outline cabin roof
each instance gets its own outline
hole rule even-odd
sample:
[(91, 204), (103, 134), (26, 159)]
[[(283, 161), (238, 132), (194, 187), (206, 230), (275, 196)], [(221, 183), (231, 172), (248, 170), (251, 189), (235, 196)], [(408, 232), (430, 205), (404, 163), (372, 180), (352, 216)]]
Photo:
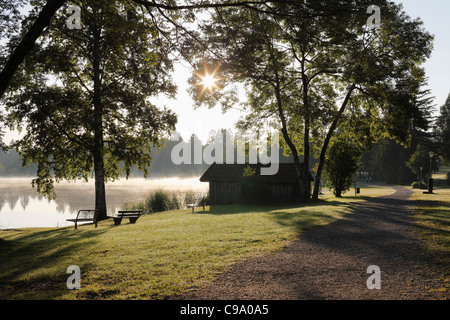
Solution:
[[(297, 181), (296, 172), (294, 163), (279, 163), (279, 171), (274, 175), (260, 175), (260, 167), (268, 167), (271, 165), (253, 164), (221, 164), (213, 163), (205, 172), (200, 179), (201, 182), (219, 181), (238, 182), (242, 179), (245, 167), (249, 166), (255, 170), (255, 177), (259, 182), (268, 183), (283, 183), (292, 184)], [(311, 173), (310, 175), (310, 180), (313, 180)]]

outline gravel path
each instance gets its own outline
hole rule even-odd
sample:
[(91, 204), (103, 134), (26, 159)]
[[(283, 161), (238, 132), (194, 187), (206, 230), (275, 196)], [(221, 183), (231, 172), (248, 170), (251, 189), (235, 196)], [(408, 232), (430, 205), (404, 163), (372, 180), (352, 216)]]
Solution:
[[(434, 290), (443, 287), (442, 283), (427, 276), (424, 272), (432, 261), (419, 250), (420, 241), (415, 234), (410, 218), (412, 201), (408, 200), (413, 192), (399, 186), (392, 195), (378, 198), (355, 205), (354, 212), (345, 218), (323, 227), (317, 228), (304, 233), (298, 239), (278, 253), (249, 259), (233, 265), (214, 280), (173, 299), (208, 300), (306, 300), (343, 299), (348, 300), (371, 299), (378, 300), (421, 299), (448, 299), (450, 294)], [(381, 288), (368, 290), (367, 281), (371, 274), (367, 273), (367, 268), (372, 265), (378, 266), (381, 271)]]

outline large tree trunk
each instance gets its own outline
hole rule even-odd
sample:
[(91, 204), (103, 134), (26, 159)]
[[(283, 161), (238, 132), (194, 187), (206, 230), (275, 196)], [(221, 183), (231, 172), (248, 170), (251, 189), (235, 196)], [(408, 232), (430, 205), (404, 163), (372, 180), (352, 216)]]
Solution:
[(355, 88), (355, 85), (351, 85), (349, 89), (340, 109), (339, 110), (336, 116), (329, 129), (323, 145), (321, 151), (321, 155), (320, 153), (318, 168), (315, 179), (314, 190), (312, 197), (313, 200), (318, 200), (319, 193), (320, 191), (321, 177), (325, 161), (326, 152), (327, 152), (330, 141), (339, 121), (347, 106), (351, 96)]
[[(304, 201), (309, 200), (309, 188), (307, 192), (304, 191), (304, 183), (305, 177), (303, 168), (301, 163), (300, 162), (298, 152), (294, 144), (290, 138), (287, 129), (287, 124), (286, 119), (284, 114), (282, 101), (280, 93), (280, 86), (277, 72), (275, 73), (277, 81), (275, 87), (274, 86), (277, 102), (278, 108), (278, 112), (280, 119), (282, 123), (282, 127), (281, 131), (283, 135), (284, 140), (288, 145), (292, 153), (294, 159), (294, 163), (296, 171), (296, 173), (300, 188), (300, 200)], [(308, 195), (305, 197), (306, 192)]]
[(309, 83), (308, 79), (306, 75), (305, 64), (305, 57), (303, 54), (301, 66), (302, 70), (303, 96), (303, 105), (305, 110), (304, 121), (304, 145), (303, 176), (302, 185), (303, 183), (302, 193), (303, 191), (302, 198), (306, 200), (310, 200), (311, 194), (311, 182), (309, 178), (310, 162), (310, 147), (309, 143), (310, 127), (310, 113), (308, 92), (309, 88)]
[(309, 155), (310, 157), (309, 135), (310, 129), (309, 119), (305, 119), (304, 142), (304, 158), (302, 170), (303, 170), (302, 175), (302, 180), (301, 182), (303, 186), (301, 189), (302, 189), (302, 196), (301, 194), (302, 199), (306, 200), (310, 200), (311, 194), (311, 182), (309, 178), (310, 176), (309, 168), (310, 166)]
[(95, 193), (95, 209), (99, 210), (97, 211), (97, 220), (102, 220), (106, 219), (107, 214), (106, 201), (105, 179), (104, 163), (102, 147), (97, 147), (97, 142), (95, 147), (99, 149), (94, 152), (94, 161)]
[(94, 164), (95, 190), (95, 209), (97, 209), (97, 220), (101, 220), (106, 219), (107, 214), (106, 201), (105, 180), (104, 157), (103, 106), (101, 96), (101, 91), (102, 87), (101, 80), (101, 74), (100, 63), (101, 59), (100, 50), (100, 37), (101, 31), (99, 26), (94, 30), (93, 57), (93, 84), (94, 88), (92, 101), (94, 109), (94, 119), (93, 123), (94, 141), (94, 148), (93, 152)]

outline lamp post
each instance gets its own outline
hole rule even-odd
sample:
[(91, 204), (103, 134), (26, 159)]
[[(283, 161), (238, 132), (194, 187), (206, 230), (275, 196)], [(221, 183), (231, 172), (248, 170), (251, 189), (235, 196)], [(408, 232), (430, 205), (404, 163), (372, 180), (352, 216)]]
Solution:
[(430, 176), (428, 182), (428, 191), (429, 193), (433, 193), (433, 186), (432, 169), (432, 160), (434, 156), (434, 152), (430, 151), (429, 153), (430, 159)]
[(419, 189), (422, 189), (422, 172), (423, 168), (421, 165), (420, 170), (420, 176)]
[(432, 178), (432, 160), (434, 156), (434, 152), (430, 151), (429, 153), (430, 159), (430, 178)]

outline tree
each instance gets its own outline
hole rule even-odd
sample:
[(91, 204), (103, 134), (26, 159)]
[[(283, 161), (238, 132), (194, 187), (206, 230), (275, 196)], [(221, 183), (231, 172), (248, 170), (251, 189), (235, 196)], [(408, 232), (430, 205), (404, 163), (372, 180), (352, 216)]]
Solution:
[(374, 145), (373, 149), (369, 152), (369, 159), (364, 159), (369, 162), (372, 168), (371, 173), (371, 177), (389, 184), (394, 184), (407, 185), (414, 181), (415, 177), (414, 173), (407, 167), (406, 163), (413, 152), (413, 147), (405, 148), (405, 146), (392, 139), (386, 138), (379, 141)]
[(424, 178), (429, 175), (430, 171), (430, 164), (431, 166), (431, 170), (436, 169), (435, 165), (430, 157), (430, 150), (422, 145), (423, 144), (418, 144), (416, 149), (406, 164), (416, 175), (418, 182), (421, 177)]
[[(420, 90), (419, 93), (412, 97), (412, 102), (422, 116), (413, 118), (410, 124), (409, 133), (410, 138), (407, 143), (401, 143), (394, 138), (386, 137), (365, 147), (361, 162), (362, 166), (360, 170), (366, 172), (371, 176), (386, 183), (408, 185), (414, 181), (416, 175), (406, 164), (409, 160), (419, 144), (431, 150), (434, 149), (431, 133), (429, 131), (432, 121), (432, 113), (434, 106), (433, 102), (434, 98), (430, 96), (430, 90)], [(358, 127), (359, 134), (355, 136), (356, 140), (361, 141), (360, 135), (367, 136), (377, 134), (383, 136), (383, 131), (373, 132), (359, 120), (357, 118), (350, 121)], [(425, 81), (422, 86), (426, 85)]]
[(151, 19), (130, 1), (78, 1), (83, 13), (83, 28), (79, 30), (65, 28), (65, 15), (57, 15), (18, 70), (3, 101), (6, 106), (5, 120), (8, 126), (25, 129), (25, 135), (9, 147), (17, 149), (25, 164), (38, 163), (37, 178), (32, 181), (39, 192), (54, 198), (53, 183), (62, 180), (88, 179), (93, 175), (95, 181), (96, 201), (95, 206), (99, 211), (99, 219), (106, 217), (105, 181), (117, 179), (124, 171), (127, 177), (134, 165), (147, 176), (152, 157), (151, 148), (161, 145), (162, 139), (167, 136), (175, 129), (176, 117), (171, 111), (157, 109), (147, 99), (161, 93), (173, 96), (175, 88), (171, 81), (172, 62), (168, 58), (170, 49), (158, 35)]
[[(248, 102), (246, 106), (250, 115), (241, 123), (241, 127), (250, 127), (268, 123), (279, 129), (294, 158), (298, 177), (305, 185), (303, 198), (310, 199), (309, 182), (300, 178), (310, 169), (309, 159), (311, 142), (316, 146), (319, 160), (312, 197), (318, 199), (321, 177), (330, 141), (337, 130), (347, 128), (358, 135), (354, 126), (347, 125), (357, 117), (370, 134), (362, 137), (371, 143), (384, 136), (391, 136), (407, 144), (411, 121), (422, 116), (413, 100), (424, 79), (424, 71), (420, 66), (431, 53), (432, 36), (422, 28), (422, 21), (416, 20), (412, 21), (402, 10), (401, 6), (385, 1), (342, 1), (326, 0), (315, 1), (288, 2), (274, 5), (268, 11), (266, 6), (260, 6), (260, 11), (240, 10), (233, 8), (218, 9), (211, 22), (203, 27), (208, 47), (199, 57), (199, 65), (206, 61), (215, 68), (224, 89), (231, 82), (241, 81), (248, 89)], [(223, 91), (203, 92), (201, 101), (210, 106), (219, 101), (226, 110), (234, 102), (232, 89)], [(383, 21), (380, 30), (370, 30), (366, 27), (368, 6), (378, 4), (383, 11)], [(198, 96), (198, 79), (193, 78), (193, 95)], [(303, 153), (303, 167), (299, 164)]]
[(358, 168), (361, 155), (361, 151), (359, 147), (345, 137), (339, 137), (332, 139), (325, 163), (324, 171), (328, 187), (333, 190), (336, 197), (341, 197), (343, 193), (350, 189), (352, 182), (352, 174), (356, 173)]
[(440, 109), (440, 113), (436, 121), (435, 126), (435, 135), (437, 139), (438, 151), (442, 158), (444, 165), (450, 165), (450, 93), (444, 104)]

